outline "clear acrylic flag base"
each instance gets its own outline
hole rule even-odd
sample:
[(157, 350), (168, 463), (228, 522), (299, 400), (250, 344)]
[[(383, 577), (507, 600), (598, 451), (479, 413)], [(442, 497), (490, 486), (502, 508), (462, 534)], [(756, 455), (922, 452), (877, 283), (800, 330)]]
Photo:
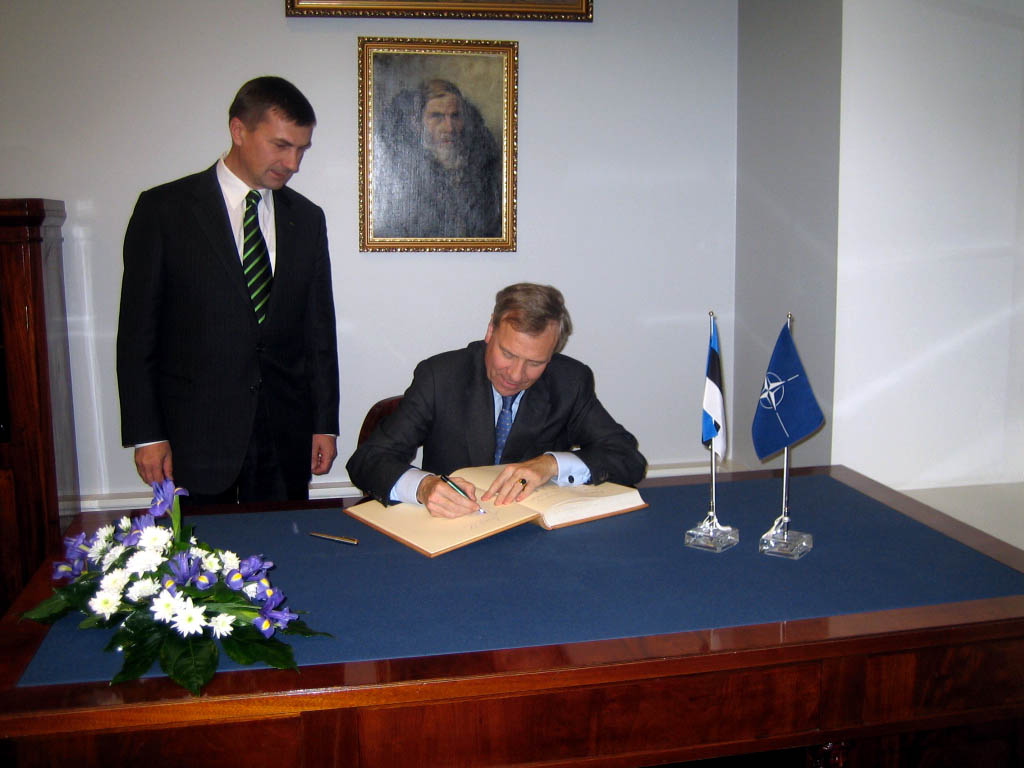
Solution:
[(789, 518), (781, 515), (775, 522), (770, 530), (763, 534), (759, 542), (759, 551), (763, 554), (797, 560), (813, 549), (813, 534), (789, 530), (788, 526)]
[(710, 512), (704, 521), (698, 526), (687, 531), (684, 540), (685, 546), (716, 552), (722, 552), (737, 544), (739, 540), (739, 533), (737, 528), (720, 525), (714, 512)]

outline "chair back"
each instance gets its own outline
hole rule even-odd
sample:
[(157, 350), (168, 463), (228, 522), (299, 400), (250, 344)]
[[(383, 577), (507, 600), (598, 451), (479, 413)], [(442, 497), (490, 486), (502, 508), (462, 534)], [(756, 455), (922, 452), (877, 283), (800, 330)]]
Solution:
[(362, 444), (373, 432), (382, 420), (393, 413), (397, 408), (402, 399), (402, 396), (392, 396), (378, 401), (369, 409), (365, 417), (359, 432), (357, 440), (357, 446)]

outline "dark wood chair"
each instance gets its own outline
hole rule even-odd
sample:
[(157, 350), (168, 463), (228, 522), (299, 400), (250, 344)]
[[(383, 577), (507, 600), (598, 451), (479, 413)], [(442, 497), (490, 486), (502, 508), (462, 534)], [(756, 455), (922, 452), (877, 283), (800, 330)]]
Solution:
[(357, 440), (357, 446), (362, 444), (372, 433), (376, 428), (380, 422), (395, 411), (402, 399), (402, 396), (393, 396), (378, 401), (370, 408), (365, 417), (359, 432)]

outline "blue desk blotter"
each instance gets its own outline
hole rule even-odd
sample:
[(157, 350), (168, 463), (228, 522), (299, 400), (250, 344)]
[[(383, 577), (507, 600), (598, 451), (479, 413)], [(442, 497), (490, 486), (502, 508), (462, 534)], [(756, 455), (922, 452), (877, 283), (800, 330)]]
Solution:
[[(269, 577), (288, 596), (287, 607), (307, 611), (307, 624), (334, 637), (286, 637), (300, 665), (411, 657), (642, 636), (945, 603), (1024, 593), (1024, 575), (908, 518), (827, 476), (791, 479), (791, 526), (814, 535), (814, 550), (797, 562), (758, 554), (758, 539), (780, 512), (781, 480), (763, 479), (722, 483), (716, 491), (720, 522), (740, 528), (740, 544), (721, 554), (685, 548), (683, 535), (706, 515), (709, 491), (706, 484), (642, 489), (647, 509), (552, 531), (528, 523), (430, 560), (335, 509), (191, 517), (199, 540), (244, 556), (258, 552), (277, 563)], [(54, 624), (20, 682), (20, 686), (109, 680), (120, 668), (120, 656), (102, 651), (111, 632), (76, 629), (83, 616), (75, 613)], [(311, 530), (357, 537), (358, 547), (308, 536)], [(221, 653), (220, 670), (243, 668)]]

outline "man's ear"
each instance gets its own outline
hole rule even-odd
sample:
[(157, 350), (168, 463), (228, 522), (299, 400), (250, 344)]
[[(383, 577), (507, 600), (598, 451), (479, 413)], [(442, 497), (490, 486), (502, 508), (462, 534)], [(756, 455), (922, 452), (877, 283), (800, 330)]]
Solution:
[(484, 343), (489, 343), (493, 333), (494, 329), (493, 322), (489, 322), (485, 336)]
[(232, 117), (229, 122), (229, 130), (232, 140), (233, 145), (240, 146), (247, 132), (247, 129), (243, 121), (237, 117)]

